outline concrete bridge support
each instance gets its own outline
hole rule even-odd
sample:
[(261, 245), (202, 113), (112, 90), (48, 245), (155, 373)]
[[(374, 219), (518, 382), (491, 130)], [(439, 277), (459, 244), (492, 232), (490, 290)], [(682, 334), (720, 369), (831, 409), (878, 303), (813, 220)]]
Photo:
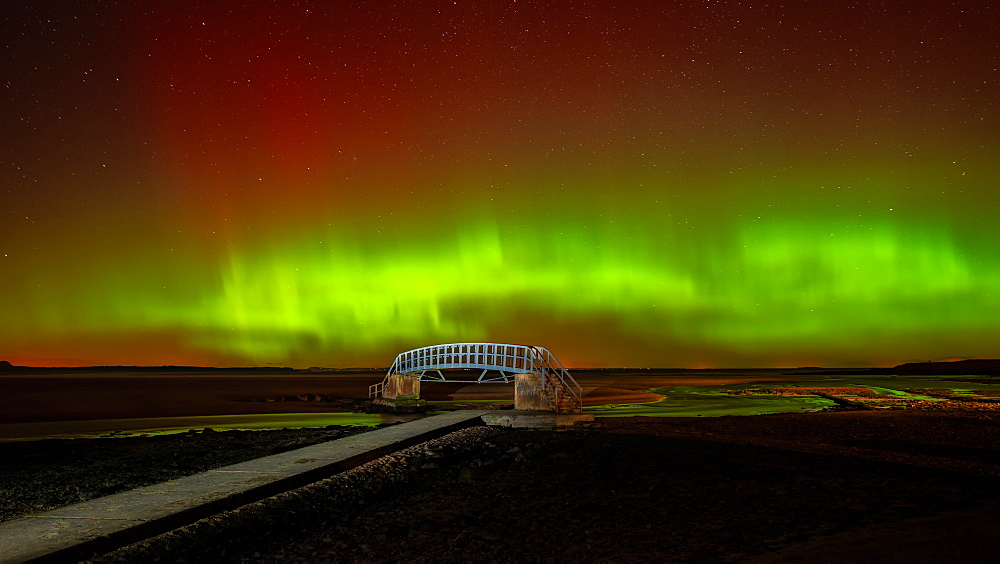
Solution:
[(514, 398), (514, 410), (539, 411), (554, 411), (553, 407), (543, 393), (542, 388), (542, 376), (534, 372), (530, 372), (515, 375), (514, 386), (515, 391)]
[(381, 397), (375, 397), (372, 403), (372, 408), (377, 412), (400, 413), (421, 413), (426, 411), (428, 407), (427, 403), (420, 399), (420, 380), (416, 377), (408, 377), (404, 374), (396, 373), (388, 375), (382, 384)]
[(515, 400), (514, 409), (526, 411), (545, 411), (559, 414), (582, 413), (582, 408), (580, 402), (575, 402), (568, 394), (562, 382), (555, 378), (545, 378), (541, 373), (535, 372), (515, 374)]
[(420, 391), (420, 380), (416, 378), (407, 377), (403, 374), (389, 374), (385, 381), (385, 386), (382, 392), (382, 398), (389, 400), (415, 400), (419, 399)]

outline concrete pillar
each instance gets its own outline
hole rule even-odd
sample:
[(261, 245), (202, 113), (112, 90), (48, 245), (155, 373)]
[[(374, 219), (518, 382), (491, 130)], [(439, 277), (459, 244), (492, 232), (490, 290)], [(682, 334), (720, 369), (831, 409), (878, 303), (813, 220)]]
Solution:
[(542, 378), (540, 374), (536, 373), (515, 374), (515, 392), (514, 396), (515, 400), (514, 406), (514, 410), (554, 411), (554, 407), (550, 403), (543, 393), (542, 388)]
[(382, 395), (383, 399), (402, 400), (414, 400), (419, 399), (420, 391), (420, 380), (414, 378), (410, 378), (400, 374), (392, 374), (388, 376)]

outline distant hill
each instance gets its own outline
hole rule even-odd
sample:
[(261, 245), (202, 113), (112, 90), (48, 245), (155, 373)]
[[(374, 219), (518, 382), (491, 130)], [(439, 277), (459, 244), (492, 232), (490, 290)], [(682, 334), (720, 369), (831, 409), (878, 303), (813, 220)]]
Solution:
[(167, 365), (161, 366), (92, 366), (70, 367), (44, 367), (12, 365), (9, 361), (0, 361), (0, 373), (16, 375), (25, 374), (34, 374), (41, 375), (55, 373), (59, 374), (74, 373), (78, 374), (101, 373), (217, 373), (224, 374), (228, 373), (241, 374), (253, 373), (262, 374), (273, 374), (328, 373), (330, 374), (383, 373), (388, 369), (367, 367), (359, 368), (336, 368), (314, 367), (307, 369), (299, 369), (288, 367), (255, 366), (237, 367), (212, 367)]
[(853, 368), (821, 369), (815, 370), (808, 367), (784, 374), (824, 375), (864, 375), (873, 374), (896, 375), (1000, 375), (1000, 359), (968, 359), (957, 361), (925, 362), (914, 362), (901, 364), (890, 368)]
[[(801, 367), (793, 369), (782, 368), (704, 369), (678, 368), (584, 368), (578, 367), (570, 370), (585, 372), (642, 373), (655, 372), (696, 373), (717, 371), (736, 372), (763, 372), (782, 370), (786, 373), (839, 375), (848, 374), (877, 374), (916, 375), (931, 374), (954, 375), (1000, 375), (1000, 359), (970, 359), (957, 361), (904, 363), (890, 368), (827, 369), (819, 367)], [(193, 372), (241, 373), (253, 372), (264, 373), (369, 373), (384, 372), (387, 368), (371, 367), (333, 368), (323, 367), (311, 367), (307, 369), (297, 369), (289, 367), (265, 367), (261, 366), (239, 367), (209, 367), (165, 365), (161, 366), (94, 366), (72, 367), (40, 367), (12, 365), (9, 361), (0, 360), (0, 372), (19, 374), (60, 373), (124, 372), (162, 373)]]
[(968, 360), (941, 362), (922, 362), (902, 364), (890, 369), (885, 369), (888, 373), (901, 374), (955, 374), (978, 375), (993, 375), (1000, 374), (1000, 359), (970, 359)]

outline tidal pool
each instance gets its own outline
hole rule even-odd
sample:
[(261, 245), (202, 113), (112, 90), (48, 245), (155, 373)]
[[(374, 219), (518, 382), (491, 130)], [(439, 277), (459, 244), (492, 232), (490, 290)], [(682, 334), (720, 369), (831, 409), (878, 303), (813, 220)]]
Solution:
[(599, 406), (584, 408), (584, 412), (600, 417), (620, 417), (641, 416), (664, 417), (690, 417), (699, 416), (712, 417), (730, 415), (755, 415), (772, 413), (805, 412), (820, 410), (835, 405), (833, 401), (817, 396), (801, 396), (785, 397), (773, 395), (735, 395), (724, 393), (728, 390), (740, 389), (753, 386), (726, 386), (692, 387), (679, 386), (653, 389), (647, 391), (665, 396), (662, 400), (652, 403)]
[[(730, 390), (802, 387), (865, 387), (881, 394), (919, 399), (937, 399), (906, 392), (906, 388), (925, 389), (950, 389), (956, 391), (1000, 390), (1000, 381), (985, 379), (976, 382), (976, 376), (934, 375), (831, 375), (809, 381), (773, 381), (711, 386), (675, 386), (654, 388), (647, 391), (665, 396), (663, 400), (642, 404), (608, 405), (583, 408), (584, 412), (600, 417), (629, 417), (633, 416), (676, 417), (743, 415), (806, 412), (821, 410), (836, 405), (833, 401), (818, 396), (736, 395), (725, 393)], [(970, 382), (953, 381), (960, 378), (974, 379)]]

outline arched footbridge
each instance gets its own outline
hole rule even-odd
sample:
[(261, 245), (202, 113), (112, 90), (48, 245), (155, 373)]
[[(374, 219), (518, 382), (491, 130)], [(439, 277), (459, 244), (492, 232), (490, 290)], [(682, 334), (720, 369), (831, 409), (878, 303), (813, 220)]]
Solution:
[[(543, 347), (525, 345), (490, 343), (449, 343), (419, 348), (400, 353), (395, 359), (383, 381), (370, 387), (369, 392), (370, 397), (389, 399), (415, 399), (419, 397), (419, 383), (423, 381), (480, 383), (515, 382), (515, 409), (528, 409), (552, 411), (559, 413), (579, 413), (582, 408), (582, 388), (550, 351)], [(467, 372), (444, 372), (461, 368)]]

